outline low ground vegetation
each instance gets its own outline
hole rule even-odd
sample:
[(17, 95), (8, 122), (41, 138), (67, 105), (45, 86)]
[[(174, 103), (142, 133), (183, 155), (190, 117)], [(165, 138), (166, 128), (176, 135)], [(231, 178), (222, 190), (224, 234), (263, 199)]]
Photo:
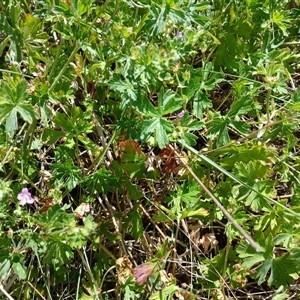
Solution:
[(0, 246), (0, 299), (222, 299), (299, 299), (300, 246), (300, 172), (299, 140), (300, 136), (299, 41), (300, 10), (298, 1), (222, 0), (211, 1), (163, 0), (152, 1), (114, 0), (3, 0), (0, 4)]

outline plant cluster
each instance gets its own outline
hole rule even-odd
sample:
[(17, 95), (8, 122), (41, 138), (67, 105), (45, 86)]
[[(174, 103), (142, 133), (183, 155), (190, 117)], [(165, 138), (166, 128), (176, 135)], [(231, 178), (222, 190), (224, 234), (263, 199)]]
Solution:
[(267, 299), (297, 299), (300, 268), (300, 191), (299, 122), (300, 118), (299, 47), (300, 4), (298, 0), (243, 0), (196, 1), (192, 0), (3, 0), (0, 6), (0, 299), (255, 299), (255, 294)]

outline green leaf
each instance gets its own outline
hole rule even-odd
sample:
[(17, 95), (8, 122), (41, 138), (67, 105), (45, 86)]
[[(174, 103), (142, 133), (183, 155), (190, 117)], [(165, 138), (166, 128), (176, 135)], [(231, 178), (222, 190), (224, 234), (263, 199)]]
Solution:
[(203, 264), (206, 268), (204, 268), (204, 273), (206, 278), (208, 279), (206, 283), (205, 282), (206, 286), (210, 286), (215, 288), (215, 285), (219, 285), (220, 275), (220, 274), (224, 274), (228, 267), (228, 265), (231, 261), (235, 261), (236, 257), (236, 254), (231, 247), (228, 252), (223, 250), (225, 249), (220, 250), (218, 254), (212, 258), (208, 258), (204, 259)]
[(13, 35), (7, 35), (7, 37), (2, 40), (0, 44), (0, 57), (2, 57), (3, 53), (3, 52), (5, 48), (9, 42), (12, 36)]
[(184, 132), (182, 137), (188, 145), (193, 146), (195, 146), (197, 144), (197, 140), (198, 138), (195, 134), (187, 132)]
[(252, 100), (253, 102), (251, 95), (247, 94), (244, 97), (244, 93), (243, 95), (236, 99), (235, 100), (231, 106), (229, 111), (227, 115), (228, 117), (233, 119), (238, 116), (241, 115), (243, 115), (247, 113), (252, 110)]
[(24, 265), (23, 263), (19, 262), (14, 262), (12, 265), (13, 269), (15, 273), (19, 278), (20, 279), (25, 279), (27, 275), (27, 269)]
[(11, 263), (9, 259), (1, 259), (0, 266), (0, 277), (2, 280), (6, 280), (9, 278), (7, 278), (9, 273), (10, 267), (11, 269)]
[(250, 133), (250, 125), (244, 122), (236, 121), (231, 120), (230, 124), (228, 125), (233, 128), (239, 132), (246, 135)]
[(156, 36), (156, 35), (161, 33), (164, 29), (167, 16), (168, 12), (166, 5), (162, 5), (157, 7), (151, 5), (150, 10), (152, 17), (153, 18), (149, 19), (146, 25), (147, 27), (148, 25), (151, 30), (151, 36)]
[[(18, 128), (17, 110), (16, 108), (13, 108), (6, 117), (6, 126), (5, 126), (8, 133), (9, 133), (12, 137)], [(1, 110), (1, 106), (0, 108)]]
[(274, 157), (276, 157), (277, 153), (274, 149), (271, 149), (261, 144), (258, 145), (245, 143), (240, 145), (231, 145), (227, 147), (215, 152), (215, 154), (219, 156), (219, 155), (223, 156), (220, 161), (220, 164), (227, 169), (230, 170), (234, 167), (236, 163), (241, 162), (247, 163), (250, 161), (254, 162), (255, 161), (259, 161), (262, 165), (266, 165), (274, 162)]
[(43, 141), (47, 141), (48, 139), (48, 144), (50, 145), (54, 145), (59, 139), (65, 136), (65, 133), (61, 131), (57, 131), (49, 128), (45, 128), (43, 135)]
[(169, 141), (167, 134), (168, 133), (172, 132), (174, 130), (174, 126), (169, 120), (165, 120), (164, 118), (159, 117), (157, 118), (153, 118), (149, 120), (147, 120), (142, 123), (141, 140), (145, 141), (149, 138), (150, 134), (155, 133), (155, 139), (161, 149), (165, 147), (165, 145), (167, 145)]
[(65, 130), (66, 134), (66, 135), (70, 140), (74, 137), (78, 137), (78, 135), (92, 132), (93, 126), (93, 124), (91, 124), (91, 118), (90, 114), (88, 114), (84, 113), (80, 107), (73, 106), (75, 107), (72, 107), (70, 112), (70, 116), (67, 115), (62, 113), (57, 113), (55, 118), (54, 121), (55, 124)]
[(72, 132), (73, 123), (72, 125), (68, 116), (62, 113), (57, 113), (55, 117), (54, 122), (56, 126), (59, 126), (66, 130), (68, 132)]
[(79, 300), (94, 300), (95, 296), (94, 298), (94, 295), (88, 295), (83, 292), (82, 292), (80, 296)]
[(174, 293), (178, 291), (178, 286), (174, 284), (172, 284), (165, 287), (161, 290), (154, 293), (147, 299), (152, 300), (161, 300), (170, 299), (169, 297), (174, 294)]
[(137, 200), (143, 197), (143, 193), (142, 192), (138, 186), (133, 184), (129, 181), (125, 181), (124, 183), (128, 191), (130, 198), (134, 200)]
[(49, 241), (47, 246), (47, 250), (48, 250), (44, 258), (44, 263), (49, 264), (55, 264), (62, 265), (70, 263), (74, 255), (70, 246), (63, 242), (58, 240), (54, 240), (56, 241)]
[(216, 146), (219, 147), (226, 145), (229, 143), (230, 139), (228, 132), (228, 128), (227, 127), (229, 123), (230, 125), (230, 121), (228, 118), (216, 115), (216, 117), (213, 117), (212, 121), (208, 128), (207, 134), (211, 139), (216, 140)]
[(15, 100), (17, 100), (17, 102), (21, 102), (21, 101), (26, 99), (28, 95), (26, 91), (27, 87), (27, 82), (25, 81), (19, 81), (16, 87), (14, 98), (15, 96)]
[(264, 235), (260, 235), (258, 242), (264, 248), (264, 252), (259, 253), (255, 252), (252, 248), (245, 244), (238, 247), (237, 251), (240, 257), (244, 259), (243, 265), (248, 268), (250, 268), (258, 264), (256, 268), (256, 274), (253, 276), (258, 279), (258, 284), (261, 284), (267, 280), (268, 285), (271, 286), (279, 287), (282, 285), (285, 287), (294, 282), (292, 275), (295, 273), (299, 272), (300, 268), (298, 261), (299, 261), (299, 248), (295, 249), (295, 252), (287, 253), (280, 257), (275, 257), (274, 252), (274, 244), (270, 235), (266, 237)]
[(204, 113), (207, 108), (211, 108), (212, 107), (212, 103), (210, 99), (209, 100), (209, 96), (207, 93), (201, 92), (200, 91), (195, 94), (193, 102), (193, 110), (192, 112), (197, 118), (202, 119)]
[(36, 112), (34, 110), (32, 106), (33, 105), (27, 104), (19, 104), (16, 108), (17, 111), (21, 116), (24, 120), (30, 124), (33, 122), (33, 119), (36, 119), (38, 116)]
[(238, 198), (244, 201), (246, 201), (245, 204), (250, 206), (254, 211), (257, 211), (266, 208), (271, 209), (271, 207), (264, 196), (268, 196), (272, 197), (274, 193), (274, 182), (271, 180), (265, 179), (271, 171), (268, 165), (263, 165), (258, 161), (251, 161), (247, 163), (237, 162), (234, 169), (233, 173), (249, 186), (253, 187), (250, 191), (246, 186), (236, 186), (235, 188), (238, 192)]
[(294, 237), (295, 236), (291, 233), (279, 233), (274, 240), (274, 242), (276, 245), (280, 245), (282, 244), (285, 248), (289, 248)]
[(129, 214), (129, 220), (130, 220), (132, 225), (130, 231), (130, 232), (135, 239), (137, 240), (142, 237), (143, 233), (143, 227), (141, 215), (137, 210), (135, 207)]
[(264, 281), (272, 265), (272, 259), (266, 259), (261, 265), (258, 270), (256, 278), (258, 278), (258, 284), (261, 285)]
[(28, 96), (26, 91), (27, 87), (27, 82), (23, 81), (13, 82), (10, 78), (6, 78), (8, 79), (1, 85), (0, 90), (0, 121), (2, 122), (6, 119), (6, 130), (10, 135), (14, 135), (18, 128), (18, 112), (24, 120), (30, 124), (34, 121), (32, 120), (38, 118), (38, 116), (31, 104), (26, 103)]
[(153, 220), (156, 222), (169, 222), (175, 220), (176, 220), (176, 219), (175, 215), (171, 212), (170, 211), (171, 215), (170, 217), (164, 213), (160, 211), (158, 213), (153, 216)]
[(161, 89), (158, 96), (158, 111), (160, 115), (161, 116), (172, 113), (173, 112), (179, 110), (182, 106), (183, 102), (181, 98), (176, 95), (173, 91), (169, 90), (167, 90), (164, 94), (164, 90), (162, 89)]
[(198, 208), (200, 209), (194, 210), (186, 209), (182, 211), (182, 214), (181, 219), (183, 219), (189, 217), (204, 216), (208, 216), (209, 214), (209, 213), (206, 209), (202, 208)]
[(288, 289), (287, 288), (284, 292), (284, 287), (282, 286), (280, 287), (279, 287), (277, 291), (272, 296), (272, 300), (284, 300), (288, 299), (289, 295)]
[(164, 222), (164, 221), (168, 222), (170, 221), (177, 220), (177, 216), (170, 210), (164, 206), (162, 205), (158, 205), (161, 211), (158, 212), (158, 214), (154, 215), (153, 220), (158, 222), (159, 221)]
[[(196, 155), (206, 163), (212, 167), (213, 167), (218, 170), (222, 173), (230, 178), (235, 182), (241, 185), (242, 186), (246, 187), (251, 190), (255, 190), (253, 188), (235, 176), (230, 172), (229, 172), (225, 169), (216, 163), (208, 157), (200, 153), (192, 147), (185, 143), (184, 140), (178, 140), (179, 143), (187, 149)], [(299, 219), (300, 219), (300, 214), (293, 210), (287, 207), (279, 202), (274, 200), (270, 197), (264, 196), (265, 199), (271, 203), (272, 203), (280, 207), (284, 210), (288, 212), (295, 217)]]
[(294, 283), (294, 279), (289, 275), (293, 275), (295, 273), (299, 272), (300, 268), (299, 268), (297, 260), (294, 258), (288, 253), (284, 255), (284, 256), (276, 258), (272, 260), (271, 272), (270, 276), (268, 280), (268, 285), (271, 286), (276, 286), (277, 288), (283, 285), (284, 287), (288, 287), (289, 285)]
[(135, 101), (133, 101), (133, 105), (138, 111), (140, 113), (145, 116), (149, 117), (159, 117), (159, 113), (157, 111), (151, 103), (148, 98), (143, 95), (142, 95)]
[(104, 169), (106, 168), (102, 168), (93, 173), (88, 176), (81, 182), (82, 186), (86, 188), (89, 193), (93, 194), (96, 192), (102, 193), (106, 193), (109, 191), (115, 191), (115, 190), (120, 188), (120, 183), (118, 183), (122, 180), (116, 175), (114, 175), (111, 171)]
[(60, 163), (56, 163), (51, 165), (51, 168), (54, 168), (52, 181), (58, 180), (62, 186), (63, 184), (67, 190), (70, 191), (81, 181), (81, 173), (82, 173), (81, 169), (74, 165), (72, 161), (68, 160), (62, 164)]
[(182, 108), (183, 100), (179, 97), (172, 91), (168, 89), (165, 93), (163, 88), (161, 88), (158, 97), (158, 108), (157, 113), (153, 106), (146, 99), (142, 98), (141, 105), (139, 105), (139, 109), (143, 115), (147, 115), (148, 112), (152, 118), (142, 122), (140, 135), (142, 141), (146, 141), (150, 136), (151, 134), (155, 133), (155, 140), (158, 144), (161, 149), (169, 142), (168, 133), (174, 132), (174, 126), (171, 121), (167, 120), (162, 116), (172, 113)]
[(24, 264), (24, 256), (21, 254), (17, 252), (13, 253), (12, 252), (11, 258), (12, 266), (15, 272), (18, 276), (21, 279), (25, 279), (27, 274), (27, 269)]
[(17, 62), (21, 62), (22, 58), (22, 49), (24, 42), (23, 38), (22, 33), (21, 33), (17, 23), (19, 22), (20, 16), (20, 5), (16, 4), (12, 5), (11, 4), (8, 10), (7, 8), (7, 13), (8, 17), (6, 17), (4, 13), (0, 13), (0, 32), (11, 35), (10, 41), (10, 45), (9, 49), (11, 52), (11, 59), (17, 61)]
[(172, 132), (174, 128), (173, 124), (169, 121), (162, 118), (159, 118), (155, 128), (155, 137), (159, 147), (162, 149), (163, 148), (167, 145), (169, 140), (167, 136), (167, 132)]
[(141, 178), (145, 172), (146, 170), (146, 166), (145, 164), (147, 159), (146, 155), (144, 155), (140, 149), (138, 144), (134, 141), (132, 140), (128, 140), (119, 144), (122, 145), (122, 149), (120, 149), (120, 161), (121, 165), (124, 170), (130, 177), (131, 178)]
[(186, 204), (188, 208), (190, 208), (194, 207), (195, 204), (199, 204), (200, 190), (198, 185), (194, 183), (191, 183), (187, 180), (185, 180), (182, 186), (178, 186), (178, 192), (174, 194), (177, 196), (177, 195), (180, 196), (181, 200)]

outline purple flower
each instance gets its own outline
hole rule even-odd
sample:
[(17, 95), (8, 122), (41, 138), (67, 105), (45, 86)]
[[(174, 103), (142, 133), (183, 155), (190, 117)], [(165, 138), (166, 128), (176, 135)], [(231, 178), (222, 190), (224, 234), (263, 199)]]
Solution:
[(181, 119), (182, 118), (184, 114), (184, 110), (183, 110), (178, 114), (176, 116), (177, 119)]
[(70, 87), (71, 88), (73, 89), (77, 88), (77, 84), (78, 85), (76, 81), (72, 81)]
[(23, 188), (21, 193), (19, 193), (17, 197), (20, 202), (20, 205), (24, 206), (26, 203), (31, 204), (35, 203), (34, 202), (34, 200), (31, 195), (31, 194), (28, 190), (27, 188)]
[(155, 266), (155, 264), (149, 263), (145, 263), (134, 268), (133, 273), (133, 275), (137, 283), (137, 284), (141, 285), (145, 283), (147, 280), (153, 273)]
[(178, 31), (176, 34), (176, 38), (179, 39), (183, 37), (183, 35), (181, 31)]

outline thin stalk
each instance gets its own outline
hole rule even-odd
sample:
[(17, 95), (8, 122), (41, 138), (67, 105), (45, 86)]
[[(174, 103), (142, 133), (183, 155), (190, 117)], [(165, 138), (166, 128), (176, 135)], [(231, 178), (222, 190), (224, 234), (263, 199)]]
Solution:
[(109, 256), (115, 261), (118, 259), (114, 256), (114, 254), (109, 251), (106, 247), (101, 244), (100, 245), (100, 249), (101, 249)]
[(30, 281), (27, 281), (27, 284), (40, 296), (42, 300), (47, 300), (40, 292)]
[[(49, 289), (50, 284), (50, 280), (48, 274), (45, 273), (42, 266), (40, 259), (37, 252), (36, 251), (35, 255), (37, 259), (38, 263), (38, 266), (42, 275), (42, 276), (44, 279), (45, 285), (47, 292), (47, 294), (48, 298), (52, 299), (51, 296), (50, 287)], [(45, 266), (47, 270), (47, 267), (48, 265)]]
[(0, 284), (0, 291), (8, 298), (6, 299), (13, 300), (14, 300), (14, 298), (10, 296), (6, 290), (4, 288), (2, 284)]
[[(103, 284), (105, 279), (108, 274), (109, 273), (115, 268), (117, 267), (115, 266), (113, 266), (109, 268), (105, 273), (101, 281), (100, 286), (100, 291), (102, 291)], [(102, 300), (102, 295), (101, 298)]]
[(15, 163), (10, 162), (10, 166), (14, 169), (18, 171), (25, 179), (25, 180), (29, 182), (31, 186), (35, 188), (39, 193), (40, 195), (44, 197), (45, 196), (42, 190), (37, 187), (27, 175), (23, 173), (21, 169), (14, 164)]
[(77, 53), (80, 48), (80, 44), (78, 43), (77, 43), (70, 56), (64, 66), (61, 70), (58, 75), (53, 82), (49, 89), (49, 94), (52, 91), (56, 84), (60, 79), (66, 70), (70, 63), (74, 58), (75, 54)]
[(240, 233), (248, 242), (257, 252), (260, 252), (261, 250), (260, 246), (253, 240), (251, 236), (244, 231), (244, 230), (230, 214), (216, 198), (210, 191), (202, 182), (193, 171), (191, 168), (170, 144), (170, 147), (181, 162), (184, 167), (189, 171), (192, 176), (201, 187), (213, 201), (226, 217), (236, 228)]
[(78, 300), (80, 296), (79, 294), (80, 292), (80, 285), (82, 273), (82, 266), (80, 266), (78, 277), (77, 286), (76, 290), (75, 299)]
[(102, 298), (101, 294), (99, 294), (99, 289), (96, 281), (94, 277), (87, 259), (85, 251), (82, 252), (79, 248), (76, 249), (81, 259), (84, 266), (85, 266), (86, 270), (88, 273), (90, 277), (93, 284), (93, 287), (96, 299), (99, 300), (98, 293), (100, 296), (102, 300)]
[[(227, 239), (227, 244), (225, 250), (225, 255), (223, 268), (222, 277), (225, 282), (225, 280), (226, 272), (228, 260), (228, 258), (230, 247), (229, 241)], [(222, 292), (224, 299), (226, 299), (226, 295), (223, 283), (222, 286)]]
[(116, 132), (115, 130), (112, 136), (108, 142), (106, 146), (103, 150), (94, 160), (88, 169), (86, 173), (87, 173), (95, 168), (96, 170), (98, 167), (104, 159), (105, 156), (111, 144), (115, 138), (116, 134)]
[[(74, 138), (75, 142), (75, 155), (77, 162), (78, 166), (80, 166), (80, 154), (79, 147), (78, 136), (77, 136)], [(83, 169), (82, 172), (83, 173), (84, 173)]]
[[(271, 92), (270, 88), (267, 89), (266, 102), (266, 108), (267, 120), (267, 124), (270, 124), (270, 110)], [(265, 128), (268, 129), (268, 126)]]
[(22, 156), (22, 161), (26, 161), (26, 160), (29, 155), (29, 154), (31, 147), (34, 136), (34, 132), (36, 127), (37, 122), (36, 118), (35, 120), (34, 118), (32, 123), (26, 132), (23, 142), (23, 148), (22, 146), (23, 151)]
[(113, 21), (119, 9), (120, 1), (121, 0), (116, 0), (115, 7), (114, 11), (113, 12), (109, 21), (112, 20)]
[[(257, 193), (257, 191), (252, 187), (220, 166), (210, 159), (204, 155), (201, 154), (196, 150), (192, 147), (186, 144), (186, 142), (182, 140), (177, 141), (184, 147), (196, 155), (204, 161), (224, 174), (230, 178), (237, 183), (247, 188), (252, 191)], [(275, 205), (279, 206), (284, 210), (290, 213), (294, 216), (298, 218), (300, 218), (300, 214), (296, 212), (277, 201), (263, 194), (259, 194), (267, 200), (271, 202)]]
[[(0, 162), (0, 168), (1, 170), (3, 166), (7, 163), (9, 156), (14, 148), (13, 146), (10, 146), (8, 150), (6, 152), (5, 157), (4, 157), (2, 162)], [(9, 176), (9, 174), (5, 179), (5, 181), (8, 180)]]
[(48, 79), (50, 83), (52, 81), (52, 77), (55, 69), (57, 65), (60, 55), (62, 51), (62, 48), (64, 44), (64, 39), (61, 39), (60, 44), (59, 42), (59, 46), (57, 50), (56, 55), (54, 59), (54, 63), (53, 61), (52, 66)]
[(0, 69), (0, 72), (5, 72), (11, 74), (19, 75), (23, 77), (30, 78), (28, 79), (33, 79), (33, 76), (27, 75), (20, 72), (20, 73), (15, 71), (11, 71), (6, 69)]

